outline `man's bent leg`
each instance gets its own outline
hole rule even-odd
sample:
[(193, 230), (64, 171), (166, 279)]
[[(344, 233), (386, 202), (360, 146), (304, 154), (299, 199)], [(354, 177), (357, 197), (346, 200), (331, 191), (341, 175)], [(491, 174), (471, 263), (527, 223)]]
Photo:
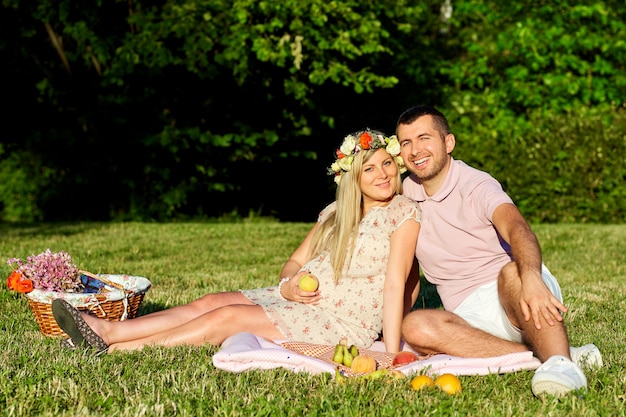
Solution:
[[(514, 263), (510, 263), (503, 268), (498, 281), (498, 290), (500, 301), (511, 323), (520, 329), (524, 342), (533, 350), (536, 355), (542, 362), (546, 361), (549, 357), (556, 355), (560, 355), (570, 359), (569, 341), (563, 321), (556, 322), (551, 326), (540, 316), (542, 321), (540, 330), (536, 328), (532, 320), (526, 321), (520, 306), (521, 292), (521, 281)], [(556, 297), (560, 296), (560, 287), (559, 293)]]
[[(533, 350), (538, 357), (543, 363), (535, 372), (531, 384), (532, 393), (537, 396), (545, 394), (561, 396), (575, 390), (587, 390), (587, 380), (579, 366), (571, 360), (569, 342), (563, 321), (556, 321), (553, 325), (549, 325), (541, 315), (541, 329), (536, 328), (532, 320), (526, 321), (521, 310), (520, 304), (522, 284), (514, 262), (504, 267), (500, 275), (498, 285), (500, 300), (512, 323), (514, 323), (521, 329), (524, 340)], [(548, 284), (543, 277), (546, 284), (557, 298), (560, 298)]]
[[(575, 347), (570, 346), (570, 357), (580, 368), (587, 367), (594, 368), (603, 366), (603, 362), (601, 353), (595, 344), (586, 344), (586, 345)], [(559, 301), (563, 302), (562, 292), (557, 280), (548, 269), (545, 265), (542, 265), (542, 278), (547, 287), (549, 288), (552, 293)]]
[(488, 357), (499, 356), (511, 353), (528, 351), (527, 347), (522, 344), (502, 339), (471, 326), (464, 320), (456, 314), (442, 310), (430, 309), (418, 309), (407, 315), (402, 323), (402, 332), (404, 340), (415, 350), (424, 354), (443, 353), (463, 357)]

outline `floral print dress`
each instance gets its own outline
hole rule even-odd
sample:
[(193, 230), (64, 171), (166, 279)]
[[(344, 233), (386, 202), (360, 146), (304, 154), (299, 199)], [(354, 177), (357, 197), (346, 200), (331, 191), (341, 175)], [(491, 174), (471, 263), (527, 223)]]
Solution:
[[(420, 221), (420, 211), (415, 202), (407, 197), (398, 194), (386, 207), (373, 207), (361, 221), (355, 249), (347, 274), (341, 277), (338, 284), (334, 283), (333, 270), (327, 253), (323, 253), (303, 266), (301, 270), (307, 270), (315, 275), (320, 282), (321, 299), (317, 305), (281, 300), (277, 286), (240, 291), (250, 300), (263, 308), (268, 317), (287, 340), (334, 345), (343, 337), (347, 337), (349, 343), (368, 348), (378, 337), (382, 330), (383, 310), (383, 290), (390, 247), (390, 238), (393, 232), (406, 221)], [(335, 203), (331, 203), (321, 213), (317, 221), (322, 221), (335, 210)]]

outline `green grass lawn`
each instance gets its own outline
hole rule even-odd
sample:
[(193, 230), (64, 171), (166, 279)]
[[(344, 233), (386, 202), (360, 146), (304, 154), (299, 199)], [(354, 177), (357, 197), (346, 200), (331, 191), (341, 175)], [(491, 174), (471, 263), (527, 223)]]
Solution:
[[(462, 415), (479, 416), (626, 416), (626, 361), (623, 348), (626, 338), (626, 289), (626, 225), (536, 225), (535, 229), (543, 248), (545, 262), (560, 281), (569, 311), (565, 316), (572, 345), (595, 343), (604, 354), (604, 368), (587, 372), (589, 391), (583, 398), (573, 395), (560, 399), (536, 399), (529, 390), (533, 371), (487, 376), (461, 376), (463, 392), (456, 397), (434, 390), (415, 392), (409, 388), (409, 379), (392, 382), (380, 381), (336, 383), (329, 374), (313, 375), (282, 370), (254, 371), (236, 374), (215, 369), (210, 358), (220, 348), (212, 347), (147, 348), (142, 351), (95, 357), (60, 348), (59, 340), (41, 335), (24, 296), (7, 290), (4, 283), (0, 292), (0, 415), (13, 416), (235, 416), (242, 415), (281, 416), (323, 415), (356, 416), (384, 415), (395, 416)], [(11, 270), (5, 261), (11, 257), (26, 257), (48, 249), (68, 251), (80, 268), (96, 273), (128, 274), (148, 277), (153, 285), (145, 297), (140, 314), (187, 302), (209, 292), (266, 286), (278, 283), (281, 265), (312, 225), (258, 220), (254, 222), (224, 223), (180, 223), (158, 224), (129, 223), (20, 226), (0, 225), (0, 270), (6, 278)]]

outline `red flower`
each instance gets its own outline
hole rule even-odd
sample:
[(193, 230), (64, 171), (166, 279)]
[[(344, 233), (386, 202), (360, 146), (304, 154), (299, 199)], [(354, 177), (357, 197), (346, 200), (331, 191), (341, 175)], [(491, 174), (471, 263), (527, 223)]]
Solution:
[(370, 146), (373, 139), (369, 133), (368, 132), (364, 132), (359, 136), (360, 147), (365, 150), (370, 149)]
[(21, 293), (27, 293), (33, 291), (34, 286), (32, 281), (28, 279), (23, 279), (18, 282), (16, 290)]
[(19, 272), (15, 271), (13, 271), (9, 276), (7, 279), (7, 285), (10, 291), (11, 290), (17, 290), (17, 283), (21, 280), (22, 276)]
[(9, 289), (22, 293), (27, 293), (32, 291), (34, 287), (33, 282), (29, 279), (23, 278), (22, 274), (14, 270), (7, 279), (7, 285)]
[(347, 156), (341, 152), (340, 149), (338, 149), (336, 150), (336, 154), (338, 158), (339, 159), (341, 159)]

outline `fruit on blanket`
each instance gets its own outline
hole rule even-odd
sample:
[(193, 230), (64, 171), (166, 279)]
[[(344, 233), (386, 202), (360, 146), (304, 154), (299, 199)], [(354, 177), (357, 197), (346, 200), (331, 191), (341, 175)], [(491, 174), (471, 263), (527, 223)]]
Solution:
[(460, 393), (462, 390), (461, 383), (458, 377), (455, 375), (447, 373), (448, 374), (443, 374), (439, 376), (435, 379), (435, 385), (439, 388), (444, 392), (452, 395)]
[(354, 372), (364, 373), (368, 373), (376, 371), (377, 365), (376, 360), (372, 357), (368, 355), (364, 354), (360, 354), (353, 359), (351, 365), (351, 370)]
[(430, 376), (426, 375), (417, 375), (411, 380), (410, 385), (412, 390), (417, 391), (421, 390), (421, 389), (433, 387), (435, 386), (435, 382)]
[(349, 348), (351, 355), (354, 357), (358, 356), (359, 354), (358, 348), (355, 345), (351, 345)]
[(343, 364), (348, 367), (351, 367), (354, 357), (351, 353), (350, 349), (346, 346), (340, 345), (343, 349)]
[(336, 346), (334, 351), (332, 360), (336, 363), (343, 364), (344, 350), (344, 346), (340, 344), (336, 345)]
[(306, 291), (313, 292), (317, 290), (319, 285), (318, 279), (313, 275), (309, 273), (306, 274), (301, 276), (298, 281), (298, 284), (301, 290)]
[(346, 337), (342, 337), (340, 341), (335, 347), (332, 358), (333, 362), (344, 365), (344, 366), (351, 367), (354, 358), (359, 355), (358, 348), (354, 345), (348, 346)]
[(417, 356), (414, 352), (408, 351), (401, 351), (397, 353), (396, 353), (394, 357), (393, 356), (392, 365), (394, 366), (407, 364), (416, 361), (418, 357)]

